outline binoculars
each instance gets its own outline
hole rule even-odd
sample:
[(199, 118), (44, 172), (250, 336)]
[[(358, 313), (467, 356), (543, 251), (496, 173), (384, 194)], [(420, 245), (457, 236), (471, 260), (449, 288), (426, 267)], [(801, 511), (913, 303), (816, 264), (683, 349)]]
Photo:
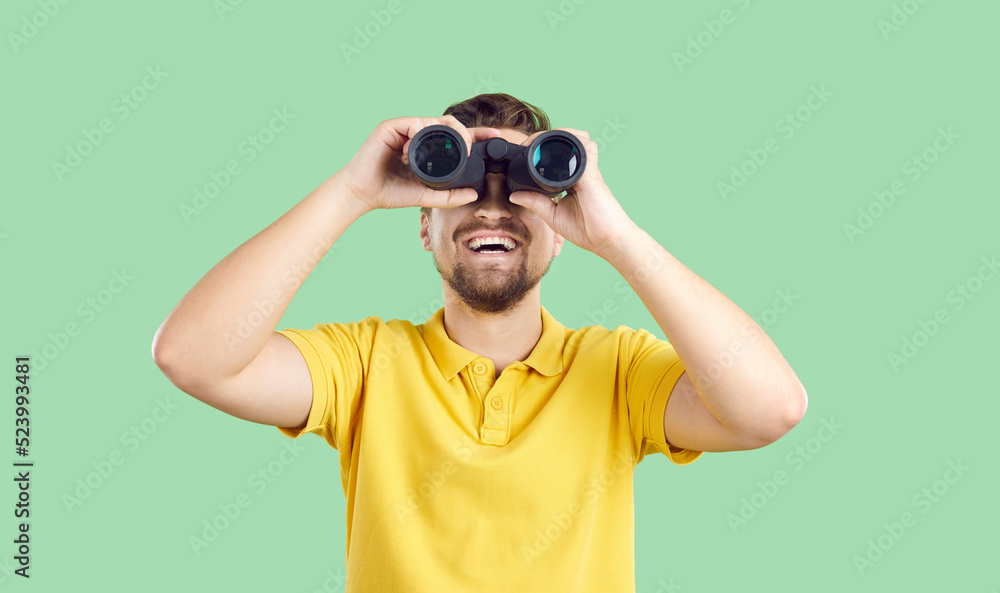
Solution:
[(526, 190), (555, 196), (575, 184), (583, 174), (586, 164), (586, 155), (582, 144), (573, 134), (560, 130), (548, 130), (539, 135), (527, 146), (511, 143), (500, 137), (474, 143), (468, 156), (465, 141), (457, 131), (447, 125), (431, 125), (420, 130), (411, 140), (408, 151), (409, 167), (426, 186), (439, 190), (462, 188), (474, 188), (481, 196), (487, 172), (505, 174), (508, 193)]

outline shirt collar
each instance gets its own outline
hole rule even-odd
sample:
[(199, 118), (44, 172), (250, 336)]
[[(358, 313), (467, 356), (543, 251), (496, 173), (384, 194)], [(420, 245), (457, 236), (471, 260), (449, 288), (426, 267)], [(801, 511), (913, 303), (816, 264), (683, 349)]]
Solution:
[[(445, 308), (441, 307), (423, 325), (422, 336), (445, 380), (450, 380), (463, 368), (480, 355), (467, 349), (452, 341), (445, 330), (443, 322)], [(544, 307), (540, 306), (542, 325), (542, 332), (538, 342), (523, 363), (545, 376), (553, 376), (562, 372), (562, 354), (565, 343), (565, 327), (556, 320)]]

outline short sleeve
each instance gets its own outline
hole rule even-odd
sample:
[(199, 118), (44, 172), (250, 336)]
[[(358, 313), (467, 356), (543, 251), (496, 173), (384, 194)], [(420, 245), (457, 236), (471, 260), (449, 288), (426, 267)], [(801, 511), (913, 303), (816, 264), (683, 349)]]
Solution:
[(317, 324), (312, 330), (286, 329), (276, 332), (291, 340), (301, 353), (308, 367), (313, 387), (312, 403), (305, 425), (301, 427), (277, 427), (280, 432), (291, 438), (297, 438), (307, 433), (314, 433), (320, 436), (336, 449), (350, 442), (352, 422), (362, 404), (365, 377), (379, 319), (370, 317), (365, 320), (356, 322)]
[(627, 369), (625, 381), (626, 398), (628, 403), (633, 448), (634, 462), (639, 463), (647, 453), (662, 452), (676, 465), (686, 465), (695, 461), (703, 452), (676, 447), (666, 442), (663, 425), (664, 414), (670, 393), (684, 371), (684, 367), (671, 344), (665, 340), (659, 339), (646, 330), (640, 329), (631, 334), (627, 342)]

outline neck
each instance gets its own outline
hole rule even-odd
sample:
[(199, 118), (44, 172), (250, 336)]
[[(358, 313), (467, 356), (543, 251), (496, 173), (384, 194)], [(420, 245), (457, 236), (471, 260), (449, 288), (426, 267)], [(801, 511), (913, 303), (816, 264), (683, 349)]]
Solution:
[(493, 360), (497, 373), (510, 362), (527, 358), (540, 338), (542, 329), (539, 286), (535, 286), (518, 305), (503, 313), (487, 314), (469, 309), (453, 291), (446, 287), (444, 298), (444, 327), (450, 339), (466, 349)]

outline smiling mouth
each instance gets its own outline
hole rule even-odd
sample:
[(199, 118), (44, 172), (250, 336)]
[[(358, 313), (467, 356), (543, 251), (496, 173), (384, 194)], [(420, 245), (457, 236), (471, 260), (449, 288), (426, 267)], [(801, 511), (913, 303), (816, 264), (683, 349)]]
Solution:
[(470, 247), (470, 242), (464, 242), (463, 244), (467, 250), (478, 256), (490, 258), (495, 258), (502, 257), (520, 250), (521, 245), (515, 241), (508, 239), (507, 240), (498, 242), (491, 240), (487, 242), (477, 243), (475, 248)]

